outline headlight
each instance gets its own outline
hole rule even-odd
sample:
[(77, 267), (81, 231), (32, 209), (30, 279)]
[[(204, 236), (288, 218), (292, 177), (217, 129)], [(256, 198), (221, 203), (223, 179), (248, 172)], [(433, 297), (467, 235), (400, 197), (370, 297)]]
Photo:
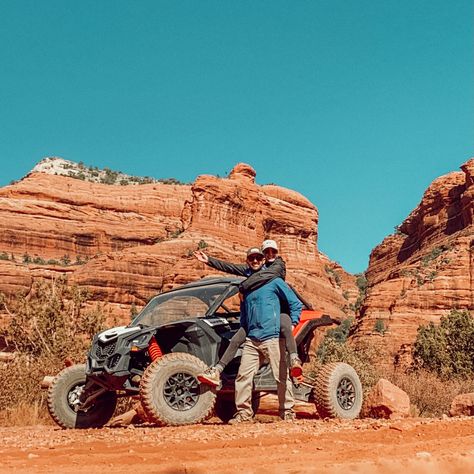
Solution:
[(146, 333), (134, 338), (133, 338), (128, 341), (128, 346), (132, 348), (136, 348), (136, 350), (140, 350), (148, 346), (148, 343), (152, 335), (153, 334), (147, 333)]

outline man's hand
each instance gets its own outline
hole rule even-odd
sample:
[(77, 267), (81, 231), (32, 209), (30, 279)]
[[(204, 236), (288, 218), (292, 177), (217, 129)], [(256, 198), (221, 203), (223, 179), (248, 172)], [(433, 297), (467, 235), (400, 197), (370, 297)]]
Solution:
[(205, 264), (207, 264), (209, 260), (208, 256), (203, 252), (200, 250), (198, 250), (193, 252), (194, 257), (199, 261)]

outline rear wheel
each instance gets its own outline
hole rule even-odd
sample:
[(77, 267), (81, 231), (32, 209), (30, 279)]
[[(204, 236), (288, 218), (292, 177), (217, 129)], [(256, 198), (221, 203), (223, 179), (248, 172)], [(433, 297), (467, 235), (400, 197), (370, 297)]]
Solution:
[(151, 363), (145, 372), (140, 385), (140, 393), (143, 407), (150, 421), (160, 425), (182, 425), (198, 423), (211, 416), (215, 400), (215, 390), (209, 386), (198, 382), (197, 375), (203, 372), (207, 367), (201, 360), (192, 355), (184, 353), (167, 354)]
[(53, 380), (48, 390), (47, 404), (49, 413), (55, 422), (60, 426), (64, 428), (79, 428), (84, 429), (102, 427), (112, 418), (116, 407), (117, 397), (115, 392), (107, 392), (97, 398), (87, 409), (83, 410), (79, 409), (80, 402), (79, 398), (84, 389), (86, 381), (85, 368), (85, 364), (77, 364), (62, 370)]
[(316, 408), (320, 416), (324, 418), (332, 418), (355, 419), (359, 414), (362, 406), (363, 394), (361, 382), (355, 370), (349, 365), (345, 363), (332, 363), (324, 366), (318, 374), (314, 390)]

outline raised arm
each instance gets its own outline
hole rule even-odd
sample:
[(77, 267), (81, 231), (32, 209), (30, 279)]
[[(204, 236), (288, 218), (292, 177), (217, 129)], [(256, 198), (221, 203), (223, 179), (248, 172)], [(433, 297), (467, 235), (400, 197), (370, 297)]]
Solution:
[(250, 276), (239, 285), (239, 290), (245, 295), (257, 289), (276, 278), (280, 278), (285, 280), (286, 274), (286, 265), (284, 261), (281, 257), (277, 257), (273, 263), (267, 268), (262, 269), (255, 273)]
[(248, 265), (244, 264), (235, 264), (223, 261), (213, 257), (207, 256), (204, 252), (200, 251), (195, 251), (194, 255), (198, 260), (207, 265), (220, 271), (240, 276), (248, 276), (249, 270)]

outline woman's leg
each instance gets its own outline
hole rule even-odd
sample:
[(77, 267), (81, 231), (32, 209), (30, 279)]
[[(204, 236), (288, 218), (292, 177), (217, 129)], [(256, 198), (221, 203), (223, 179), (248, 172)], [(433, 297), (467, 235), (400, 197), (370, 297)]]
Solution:
[(246, 333), (245, 329), (241, 327), (230, 340), (229, 345), (224, 353), (221, 358), (215, 366), (220, 366), (223, 370), (229, 362), (231, 362), (235, 355), (238, 349), (245, 341), (246, 337)]
[(246, 339), (246, 331), (241, 327), (230, 340), (229, 345), (221, 358), (214, 367), (210, 367), (205, 371), (197, 376), (198, 380), (202, 383), (217, 386), (220, 384), (220, 375), (228, 363), (234, 358), (237, 351), (240, 346)]
[(290, 356), (290, 359), (293, 355), (297, 355), (296, 342), (293, 335), (293, 329), (291, 320), (289, 314), (282, 313), (280, 316), (280, 336), (286, 340), (286, 349)]
[(296, 343), (293, 333), (293, 329), (291, 320), (288, 314), (282, 313), (280, 316), (280, 336), (285, 339), (286, 349), (290, 357), (290, 375), (293, 377), (298, 377), (302, 375), (302, 364), (300, 359), (299, 359), (297, 350)]

